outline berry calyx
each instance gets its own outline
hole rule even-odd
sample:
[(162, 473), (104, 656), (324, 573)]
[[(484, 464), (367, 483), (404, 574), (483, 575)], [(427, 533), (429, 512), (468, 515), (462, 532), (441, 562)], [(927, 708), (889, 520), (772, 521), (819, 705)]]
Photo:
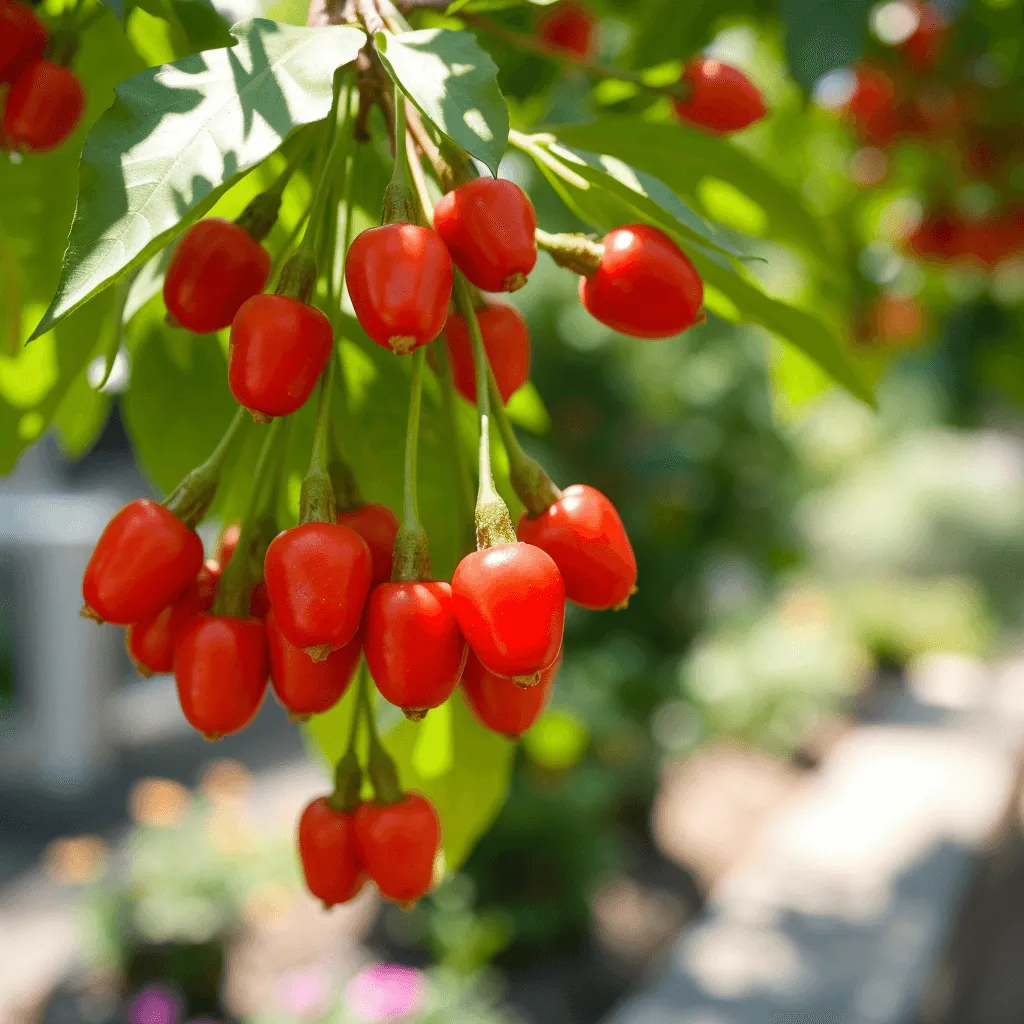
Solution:
[(0, 85), (12, 83), (30, 63), (41, 58), (47, 39), (46, 27), (29, 6), (14, 0), (0, 0)]
[(539, 682), (539, 673), (554, 663), (561, 648), (564, 619), (565, 587), (555, 562), (542, 549), (520, 542), (495, 545), (465, 556), (456, 568), (452, 582), (453, 605), (457, 622), (470, 647), (485, 667), (503, 677), (520, 677), (526, 686)]
[[(528, 381), (531, 352), (530, 336), (526, 323), (517, 310), (508, 304), (488, 302), (484, 307), (476, 311), (486, 353), (503, 402), (507, 403), (512, 394)], [(476, 379), (471, 338), (465, 318), (460, 313), (452, 313), (449, 317), (444, 332), (454, 383), (459, 392), (471, 403), (476, 404)]]
[(722, 134), (738, 131), (763, 118), (767, 111), (761, 93), (745, 74), (731, 66), (710, 58), (697, 58), (686, 65), (680, 82), (690, 90), (686, 98), (674, 100), (674, 110), (680, 119), (698, 127)]
[(703, 299), (703, 282), (690, 260), (667, 235), (649, 225), (635, 224), (615, 229), (603, 238), (603, 254), (596, 272), (580, 279), (579, 293), (584, 306), (598, 321), (626, 335), (648, 339), (666, 338), (680, 333), (699, 321)]
[(163, 291), (164, 300), (169, 313), (178, 324), (197, 334), (211, 333), (229, 327), (244, 302), (263, 291), (270, 277), (271, 261), (269, 254), (243, 227), (226, 219), (213, 217), (201, 220), (186, 231), (174, 251), (167, 269)]
[(466, 658), (466, 645), (454, 616), (451, 585), (430, 580), (382, 583), (372, 590), (367, 607), (365, 634), (365, 652), (370, 673), (381, 695), (413, 719), (422, 718), (427, 710), (440, 706), (452, 695), (459, 681)]
[(572, 0), (563, 0), (554, 9), (542, 15), (537, 24), (538, 34), (542, 40), (552, 46), (583, 58), (587, 57), (593, 48), (595, 23), (595, 18), (585, 6)]
[(321, 311), (290, 295), (254, 295), (240, 307), (231, 325), (228, 372), (229, 387), (236, 400), (260, 420), (292, 414), (305, 404), (331, 357), (334, 341), (330, 321)]
[(3, 136), (8, 147), (38, 153), (52, 151), (72, 134), (80, 121), (85, 105), (85, 93), (75, 73), (63, 66), (41, 58), (30, 63), (20, 73), (11, 85), (3, 111)]
[(143, 675), (172, 672), (176, 645), (184, 628), (195, 615), (209, 610), (215, 598), (219, 568), (218, 564), (207, 562), (200, 570), (196, 578), (172, 604), (128, 627), (126, 638), (126, 649), (137, 670)]
[(536, 263), (537, 251), (535, 239), (536, 215), (532, 202), (523, 190), (512, 181), (481, 177), (460, 186), (441, 197), (434, 209), (434, 227), (448, 249), (454, 262), (471, 283), (482, 290), (492, 292), (512, 292), (522, 287)]
[(544, 550), (555, 562), (563, 579), (567, 598), (584, 607), (595, 610), (625, 607), (635, 588), (637, 573), (636, 559), (621, 519), (612, 503), (599, 491), (587, 485), (577, 484), (564, 489), (558, 499), (541, 515), (531, 518), (525, 511), (520, 517), (517, 531), (520, 540)]
[(395, 540), (399, 527), (398, 519), (394, 512), (386, 506), (376, 503), (369, 503), (337, 514), (337, 522), (358, 534), (365, 542), (370, 552), (372, 563), (372, 573), (371, 582), (374, 587), (391, 579)]
[(409, 791), (398, 802), (389, 804), (364, 803), (355, 811), (355, 834), (362, 861), (382, 896), (405, 906), (413, 904), (429, 891), (433, 875), (433, 867), (440, 841), (440, 825), (432, 804), (420, 794)]
[(537, 685), (524, 688), (513, 680), (495, 674), (486, 669), (474, 655), (470, 653), (461, 681), (461, 687), (471, 711), (486, 728), (516, 740), (535, 723), (548, 704), (561, 662), (560, 658), (551, 666), (543, 671)]
[(367, 880), (367, 873), (363, 865), (355, 833), (355, 813), (335, 808), (328, 797), (320, 797), (308, 804), (301, 815), (298, 826), (298, 847), (306, 884), (310, 892), (328, 908), (351, 900), (360, 892)]
[(241, 730), (255, 717), (266, 690), (269, 668), (266, 634), (262, 622), (203, 613), (193, 617), (182, 631), (175, 650), (174, 669), (179, 699), (184, 714), (189, 723), (208, 739), (212, 740)]
[(353, 640), (359, 627), (371, 582), (372, 563), (369, 549), (358, 533), (334, 523), (308, 522), (279, 534), (271, 543), (266, 553), (264, 575), (271, 606), (282, 634), (317, 661), (326, 659), (331, 650), (343, 647)]
[(151, 500), (141, 499), (129, 503), (116, 514), (104, 530), (89, 561), (83, 579), (84, 615), (117, 625), (129, 625), (155, 614), (175, 600), (196, 577), (203, 563), (203, 547), (199, 536), (165, 507)]
[(302, 720), (312, 715), (325, 712), (334, 706), (345, 693), (354, 675), (362, 651), (362, 640), (358, 634), (348, 644), (333, 651), (323, 661), (315, 662), (300, 648), (289, 642), (280, 629), (271, 608), (264, 617), (270, 664), (271, 685), (279, 701), (293, 719)]
[(345, 279), (356, 316), (369, 337), (376, 343), (402, 356), (437, 338), (443, 328), (451, 295), (453, 276), (451, 257), (437, 232), (408, 223), (391, 223), (364, 231), (354, 239), (346, 255)]

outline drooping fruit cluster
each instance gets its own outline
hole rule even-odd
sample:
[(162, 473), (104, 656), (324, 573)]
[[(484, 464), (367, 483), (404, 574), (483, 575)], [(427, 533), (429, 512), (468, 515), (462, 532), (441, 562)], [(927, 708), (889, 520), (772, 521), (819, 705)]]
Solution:
[[(0, 0), (0, 105), (3, 109), (0, 142), (5, 149), (35, 153), (48, 152), (63, 143), (77, 127), (85, 107), (85, 95), (78, 77), (65, 65), (74, 49), (73, 36), (61, 35), (50, 40), (46, 26), (30, 8), (18, 0)], [(52, 52), (46, 58), (48, 43)]]
[[(560, 491), (519, 446), (503, 405), (528, 379), (531, 343), (525, 322), (513, 307), (478, 292), (512, 292), (524, 286), (542, 248), (579, 275), (582, 303), (600, 322), (639, 338), (669, 337), (700, 321), (704, 287), (692, 263), (669, 236), (646, 224), (623, 225), (600, 240), (539, 232), (530, 198), (515, 183), (476, 176), (466, 156), (451, 162), (404, 130), (411, 113), (399, 92), (385, 112), (392, 120), (396, 167), (385, 197), (382, 223), (351, 238), (351, 196), (358, 153), (349, 82), (319, 132), (318, 175), (305, 232), (294, 252), (273, 254), (282, 267), (273, 293), (266, 292), (273, 260), (265, 246), (289, 178), (304, 163), (304, 152), (288, 139), (290, 159), (279, 180), (232, 221), (211, 217), (192, 225), (177, 244), (165, 276), (164, 297), (170, 319), (198, 335), (230, 328), (227, 383), (241, 408), (208, 460), (188, 475), (165, 503), (135, 501), (115, 516), (98, 543), (82, 584), (88, 616), (128, 627), (127, 646), (141, 672), (174, 672), (183, 715), (209, 740), (242, 730), (258, 712), (268, 688), (293, 720), (302, 721), (346, 703), (353, 724), (348, 748), (336, 765), (334, 792), (308, 805), (299, 824), (298, 846), (309, 889), (329, 906), (353, 898), (370, 878), (385, 897), (407, 905), (428, 891), (441, 838), (438, 816), (425, 796), (405, 792), (377, 731), (375, 702), (385, 699), (414, 721), (453, 698), (457, 689), (483, 727), (510, 738), (522, 736), (549, 702), (562, 656), (566, 600), (594, 610), (623, 608), (635, 589), (637, 566), (622, 520), (606, 496), (583, 484)], [(333, 381), (341, 365), (333, 326), (343, 322), (341, 281), (369, 340), (410, 361), (402, 519), (382, 504), (363, 501), (343, 451), (364, 441), (355, 430), (340, 438)], [(444, 332), (432, 362), (462, 396), (480, 407), (480, 437), (475, 550), (465, 550), (449, 580), (434, 578), (417, 499), (418, 440), (428, 346)], [(257, 462), (246, 474), (250, 492), (241, 521), (224, 531), (215, 556), (207, 561), (196, 529), (214, 502), (228, 462), (244, 458), (244, 432), (261, 434)], [(292, 457), (291, 419), (314, 394), (313, 439), (296, 518), (282, 521)], [(493, 418), (504, 440), (514, 489), (525, 507), (517, 528), (491, 477), (489, 425)], [(428, 191), (407, 185), (419, 160), (426, 160), (443, 196), (432, 210)], [(364, 726), (370, 741), (364, 765), (356, 737)]]

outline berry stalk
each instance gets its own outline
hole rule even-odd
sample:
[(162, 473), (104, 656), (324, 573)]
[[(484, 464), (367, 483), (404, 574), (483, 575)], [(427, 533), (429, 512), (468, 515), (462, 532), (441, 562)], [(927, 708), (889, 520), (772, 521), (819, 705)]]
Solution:
[(383, 203), (382, 224), (403, 223), (415, 223), (414, 199), (409, 187), (407, 170), (408, 156), (408, 135), (406, 123), (406, 103), (405, 96), (396, 82), (394, 86), (393, 100), (394, 146), (394, 159), (392, 176), (386, 189)]
[(164, 502), (165, 507), (190, 527), (196, 526), (206, 514), (216, 494), (225, 462), (248, 417), (245, 409), (239, 408), (224, 434), (212, 453), (200, 466), (192, 470), (177, 486)]
[(478, 550), (504, 543), (515, 543), (516, 535), (508, 508), (496, 490), (493, 479), (490, 452), (489, 366), (470, 288), (460, 272), (456, 272), (455, 279), (456, 306), (466, 320), (472, 344), (477, 387), (477, 406), (480, 414), (479, 477), (475, 515)]
[(561, 496), (561, 492), (540, 464), (524, 451), (518, 441), (503, 402), (492, 369), (488, 366), (489, 391), (495, 420), (509, 459), (511, 481), (513, 488), (531, 516), (537, 516), (543, 513)]
[(392, 578), (393, 582), (427, 580), (431, 578), (427, 536), (419, 518), (418, 489), (418, 465), (419, 429), (421, 416), (423, 371), (425, 362), (425, 348), (421, 347), (413, 355), (413, 360), (404, 462), (404, 489), (402, 522), (395, 541)]
[(316, 422), (309, 469), (303, 481), (300, 496), (300, 525), (312, 522), (334, 523), (336, 515), (335, 500), (331, 478), (327, 468), (328, 460), (327, 454), (331, 399), (337, 356), (333, 353), (321, 377), (318, 399)]
[(377, 803), (384, 805), (399, 803), (402, 799), (403, 794), (394, 762), (380, 741), (368, 683), (368, 670), (364, 661), (361, 672), (359, 697), (367, 724), (369, 739), (369, 750), (367, 770)]
[(363, 779), (362, 770), (358, 759), (357, 746), (364, 694), (367, 684), (367, 673), (364, 664), (359, 673), (350, 729), (346, 750), (336, 765), (334, 777), (335, 784), (333, 792), (328, 799), (331, 806), (340, 811), (347, 812), (352, 811), (359, 805)]
[(241, 519), (241, 528), (234, 556), (224, 569), (213, 610), (213, 614), (242, 619), (248, 618), (250, 595), (249, 562), (247, 554), (250, 549), (257, 518), (261, 485), (267, 473), (275, 444), (285, 418), (277, 417), (269, 426), (262, 444), (252, 476), (253, 481), (246, 508)]

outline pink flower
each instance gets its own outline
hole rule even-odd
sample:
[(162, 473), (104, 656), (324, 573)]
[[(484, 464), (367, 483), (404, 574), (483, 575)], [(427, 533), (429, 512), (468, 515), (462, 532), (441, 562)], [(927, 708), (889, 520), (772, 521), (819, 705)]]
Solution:
[(365, 1022), (374, 1022), (392, 1019), (409, 1014), (420, 1008), (423, 1001), (423, 980), (419, 972), (414, 969), (395, 964), (379, 964), (368, 968), (352, 979), (346, 990), (345, 997), (348, 1008)]
[(277, 1004), (287, 1012), (302, 1019), (312, 1019), (322, 1016), (328, 1008), (330, 1000), (330, 985), (322, 970), (312, 968), (303, 970), (294, 970), (284, 973), (278, 981), (277, 992)]

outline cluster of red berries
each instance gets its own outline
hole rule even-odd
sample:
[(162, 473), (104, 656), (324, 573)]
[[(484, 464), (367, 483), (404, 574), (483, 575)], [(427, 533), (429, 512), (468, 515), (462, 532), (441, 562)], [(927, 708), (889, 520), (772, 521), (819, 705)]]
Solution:
[[(761, 92), (741, 71), (716, 59), (699, 57), (691, 60), (685, 66), (680, 81), (685, 95), (674, 100), (673, 109), (681, 121), (718, 134), (726, 134), (742, 130), (765, 116), (766, 108)], [(563, 0), (538, 18), (537, 31), (540, 39), (550, 47), (584, 60), (594, 52), (597, 23), (594, 15), (578, 0)]]
[[(405, 904), (429, 887), (440, 834), (435, 811), (422, 796), (402, 793), (393, 765), (377, 738), (367, 683), (414, 721), (448, 701), (458, 688), (484, 727), (515, 739), (538, 719), (550, 697), (561, 659), (566, 600), (594, 610), (623, 607), (635, 589), (637, 564), (621, 518), (607, 497), (585, 484), (559, 490), (517, 444), (501, 406), (529, 376), (530, 340), (524, 321), (512, 307), (481, 295), (515, 291), (525, 284), (543, 247), (559, 264), (578, 272), (581, 303), (597, 320), (628, 335), (649, 339), (676, 335), (702, 319), (703, 284), (691, 261), (665, 233), (643, 224), (620, 226), (601, 240), (539, 232), (531, 199), (511, 181), (471, 177), (469, 166), (433, 168), (438, 181), (457, 179), (432, 209), (409, 190), (399, 169), (409, 157), (400, 151), (381, 224), (339, 244), (311, 213), (304, 242), (282, 269), (275, 293), (265, 293), (272, 262), (262, 243), (274, 222), (287, 176), (252, 202), (235, 222), (208, 217), (185, 232), (168, 265), (163, 292), (170, 319), (200, 335), (230, 327), (227, 384), (241, 407), (263, 424), (299, 411), (321, 382), (313, 465), (303, 484), (298, 525), (281, 530), (262, 495), (276, 426), (267, 429), (248, 512), (240, 527), (226, 531), (215, 558), (207, 562), (195, 527), (214, 498), (218, 473), (208, 468), (231, 441), (234, 426), (208, 462), (188, 476), (164, 505), (138, 500), (122, 509), (103, 532), (84, 576), (85, 615), (128, 627), (127, 648), (143, 672), (174, 672), (183, 713), (196, 730), (212, 739), (243, 729), (255, 716), (268, 688), (299, 721), (336, 706), (365, 661), (350, 749), (338, 763), (334, 793), (314, 801), (302, 815), (298, 842), (309, 888), (328, 905), (354, 897), (369, 876), (385, 896)], [(423, 351), (414, 358), (406, 457), (406, 505), (402, 524), (388, 508), (359, 500), (348, 465), (326, 454), (335, 340), (330, 319), (312, 303), (320, 272), (313, 257), (319, 232), (333, 269), (343, 256), (343, 281), (357, 319), (372, 342), (401, 357), (417, 352), (443, 334), (454, 385), (471, 402), (500, 399), (495, 410), (509, 456), (512, 482), (526, 508), (515, 527), (490, 478), (487, 417), (481, 415), (480, 493), (476, 511), (477, 549), (463, 556), (448, 583), (432, 578), (426, 536), (416, 516), (415, 474)], [(376, 799), (361, 801), (362, 770), (354, 752), (355, 730), (364, 719), (371, 738), (367, 770)]]
[(0, 0), (0, 106), (3, 112), (0, 127), (0, 144), (6, 149), (33, 152), (46, 152), (57, 147), (71, 135), (81, 118), (85, 104), (84, 91), (76, 75), (62, 63), (43, 57), (49, 43), (54, 57), (57, 50), (68, 50), (66, 40), (50, 40), (45, 25), (29, 7), (16, 0)]
[[(943, 13), (930, 3), (905, 4), (908, 14), (916, 21), (912, 32), (895, 47), (887, 62), (881, 59), (857, 68), (855, 89), (845, 109), (857, 138), (864, 146), (883, 151), (910, 139), (927, 148), (954, 171), (957, 186), (983, 181), (1000, 193), (1009, 184), (1008, 179), (1021, 154), (1018, 126), (994, 124), (989, 112), (1000, 105), (982, 96), (976, 85), (966, 81), (950, 84), (964, 72), (953, 54), (949, 58), (951, 26)], [(1007, 200), (981, 216), (969, 216), (956, 210), (951, 196), (933, 203), (907, 241), (910, 250), (922, 259), (943, 263), (970, 262), (988, 268), (1024, 250), (1024, 213)], [(884, 173), (885, 157), (878, 155), (878, 173), (872, 172), (872, 184)]]

